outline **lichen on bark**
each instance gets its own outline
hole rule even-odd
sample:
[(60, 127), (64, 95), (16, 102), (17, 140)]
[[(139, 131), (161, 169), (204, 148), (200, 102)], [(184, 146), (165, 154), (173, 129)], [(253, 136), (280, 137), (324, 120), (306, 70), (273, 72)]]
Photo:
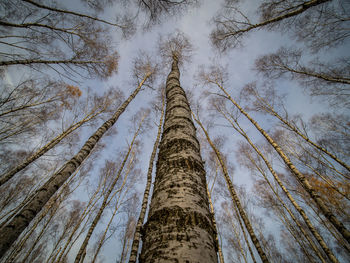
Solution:
[(139, 262), (217, 262), (216, 230), (213, 226), (206, 188), (205, 172), (200, 154), (200, 146), (196, 136), (196, 130), (192, 121), (190, 107), (185, 93), (180, 85), (178, 63), (175, 57), (171, 71), (167, 79), (166, 88), (166, 111), (162, 137), (159, 149), (158, 160), (156, 166), (156, 175), (148, 219), (141, 231), (143, 244)]

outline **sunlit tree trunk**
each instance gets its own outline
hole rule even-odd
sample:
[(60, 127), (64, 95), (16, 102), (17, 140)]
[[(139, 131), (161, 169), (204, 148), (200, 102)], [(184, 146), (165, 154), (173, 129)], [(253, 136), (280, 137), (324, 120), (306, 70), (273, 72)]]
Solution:
[(9, 223), (0, 230), (0, 257), (2, 257), (6, 251), (10, 248), (12, 244), (27, 226), (52, 196), (81, 164), (88, 156), (97, 143), (108, 129), (112, 127), (119, 117), (125, 110), (126, 108), (140, 90), (144, 83), (151, 73), (147, 73), (145, 77), (139, 85), (129, 97), (115, 113), (112, 117), (103, 124), (86, 142), (78, 153), (69, 161), (40, 188), (32, 199)]
[[(249, 144), (255, 151), (263, 160), (270, 172), (273, 176), (275, 180), (281, 188), (295, 208), (299, 213), (301, 215), (310, 231), (314, 236), (324, 251), (332, 262), (338, 262), (336, 258), (329, 248), (326, 244), (322, 237), (318, 232), (311, 222), (309, 218), (304, 211), (292, 196), (287, 188), (286, 188), (276, 172), (273, 168), (271, 164), (258, 148), (255, 145), (250, 139), (244, 130), (240, 126), (237, 121), (233, 122), (224, 112), (217, 108), (218, 111), (229, 121), (233, 128), (237, 131), (246, 139)], [(252, 158), (250, 158), (250, 162), (255, 166), (264, 177), (268, 184), (269, 185), (288, 212), (293, 219), (300, 228), (300, 229), (308, 240), (309, 240), (310, 244), (317, 255), (320, 257), (321, 261), (325, 261), (319, 252), (306, 232), (305, 232), (292, 213), (284, 204), (282, 200), (281, 200), (264, 173), (256, 164)]]
[(252, 227), (249, 219), (245, 211), (244, 210), (242, 205), (235, 190), (232, 182), (229, 176), (226, 165), (225, 164), (221, 154), (214, 144), (210, 138), (208, 133), (198, 118), (195, 118), (196, 121), (201, 128), (205, 135), (208, 142), (215, 153), (218, 160), (222, 169), (227, 186), (228, 189), (230, 193), (231, 198), (234, 204), (237, 208), (239, 212), (239, 215), (242, 219), (254, 245), (259, 254), (260, 258), (261, 258), (262, 262), (269, 262), (265, 253)]
[(149, 194), (151, 186), (152, 180), (152, 174), (154, 162), (160, 139), (162, 125), (165, 107), (165, 99), (163, 96), (161, 115), (156, 140), (154, 144), (153, 149), (149, 163), (148, 171), (147, 176), (147, 180), (143, 198), (142, 203), (142, 205), (139, 217), (137, 223), (136, 227), (131, 248), (131, 253), (129, 259), (129, 263), (136, 263), (139, 245), (141, 234), (141, 230), (144, 220), (148, 204)]
[(190, 108), (184, 90), (180, 87), (178, 63), (177, 57), (173, 56), (172, 69), (167, 79), (166, 88), (167, 104), (162, 139), (160, 144), (156, 175), (148, 220), (142, 229), (142, 238), (143, 244), (139, 262), (217, 262), (215, 238), (216, 233), (212, 223), (207, 194), (205, 172), (200, 154), (200, 146), (196, 136), (195, 128), (192, 121)]
[[(349, 171), (350, 171), (350, 166), (345, 163), (345, 162), (341, 160), (334, 154), (329, 151), (324, 147), (311, 140), (308, 136), (303, 133), (294, 125), (287, 119), (282, 117), (281, 115), (276, 112), (272, 105), (270, 105), (268, 101), (261, 97), (256, 90), (253, 90), (255, 96), (263, 106), (263, 109), (268, 113), (274, 116), (280, 120), (283, 123), (292, 131), (294, 132), (302, 138), (307, 142), (317, 149), (328, 155), (331, 158), (341, 165)], [(347, 84), (350, 84), (350, 80), (349, 83)]]
[(343, 223), (339, 221), (332, 211), (330, 210), (317, 193), (311, 186), (306, 177), (299, 171), (280, 147), (269, 135), (266, 131), (262, 129), (258, 123), (235, 101), (219, 83), (215, 83), (224, 93), (226, 95), (227, 99), (231, 101), (232, 103), (256, 128), (266, 139), (276, 151), (282, 159), (291, 172), (291, 173), (295, 175), (298, 180), (305, 190), (315, 202), (320, 210), (323, 214), (334, 226), (348, 243), (350, 243), (350, 234), (349, 230), (345, 227)]

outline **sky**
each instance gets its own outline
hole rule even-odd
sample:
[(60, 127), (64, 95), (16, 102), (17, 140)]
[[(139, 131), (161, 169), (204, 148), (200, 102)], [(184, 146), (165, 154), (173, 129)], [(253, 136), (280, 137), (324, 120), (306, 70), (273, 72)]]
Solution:
[[(209, 35), (214, 26), (211, 21), (212, 17), (217, 13), (223, 1), (204, 0), (199, 7), (189, 10), (179, 17), (167, 19), (145, 31), (138, 30), (136, 34), (128, 40), (122, 39), (119, 32), (112, 32), (111, 36), (115, 43), (115, 47), (120, 56), (118, 72), (106, 81), (96, 80), (80, 80), (78, 84), (83, 92), (89, 86), (100, 95), (110, 87), (117, 87), (123, 91), (125, 98), (135, 89), (135, 83), (130, 78), (132, 67), (132, 60), (137, 56), (139, 51), (145, 51), (157, 58), (157, 42), (160, 35), (172, 34), (178, 30), (188, 36), (194, 47), (192, 61), (180, 69), (181, 76), (180, 81), (183, 88), (189, 94), (193, 94), (194, 102), (201, 98), (204, 87), (196, 82), (195, 75), (201, 66), (208, 66), (217, 62), (228, 67), (229, 79), (227, 89), (234, 96), (238, 96), (241, 88), (248, 83), (261, 80), (253, 68), (255, 59), (262, 55), (276, 51), (282, 46), (299, 45), (294, 40), (277, 32), (270, 32), (263, 30), (255, 31), (246, 38), (242, 48), (228, 50), (225, 54), (221, 54), (210, 44)], [(125, 113), (119, 119), (115, 129), (117, 133), (103, 138), (100, 143), (106, 146), (99, 154), (98, 164), (94, 168), (97, 174), (98, 170), (108, 158), (110, 160), (130, 143), (132, 135), (130, 131), (136, 125), (130, 121), (130, 117), (141, 109), (140, 107), (149, 108), (157, 95), (155, 90), (145, 89), (131, 103)], [(306, 121), (315, 113), (325, 112), (328, 110), (321, 101), (311, 100), (295, 82), (287, 81), (280, 81), (277, 87), (280, 93), (287, 93), (286, 106), (290, 114), (301, 114)], [(221, 127), (222, 119), (215, 120), (216, 128), (209, 130), (213, 137), (224, 134), (227, 138), (222, 151), (228, 155), (231, 163), (235, 168), (233, 175), (234, 183), (250, 191), (254, 182), (248, 171), (237, 164), (236, 155), (237, 144), (241, 139), (236, 135), (232, 135), (232, 131)], [(152, 114), (151, 127), (140, 136), (143, 146), (142, 151), (138, 158), (140, 162), (139, 167), (142, 172), (136, 186), (141, 192), (143, 188), (149, 159), (155, 138), (159, 114), (155, 118)], [(118, 242), (118, 235), (110, 239), (103, 248), (104, 262), (109, 263), (116, 262), (114, 257), (121, 252), (116, 249)], [(253, 115), (267, 131), (272, 127), (270, 119), (258, 114)], [(250, 0), (245, 3), (244, 7), (248, 13), (253, 14), (260, 0)], [(9, 71), (5, 76), (4, 81), (10, 84), (18, 77), (18, 72)], [(91, 134), (92, 130), (84, 127), (79, 143), (80, 147)], [(248, 128), (248, 134), (253, 136), (257, 140), (261, 140), (248, 122), (243, 121), (243, 127)], [(81, 3), (77, 0), (71, 1), (65, 0), (72, 9), (81, 11)], [(108, 9), (104, 15), (107, 18), (113, 18), (114, 14), (121, 11), (118, 7)], [(210, 120), (209, 115), (210, 111), (205, 109), (201, 116), (202, 120), (206, 121)], [(79, 198), (86, 198), (85, 189), (81, 188), (75, 195)], [(164, 65), (165, 77), (157, 83), (164, 86), (169, 65)], [(274, 232), (274, 222), (266, 221), (267, 231)], [(207, 100), (201, 100), (200, 104), (204, 108), (208, 107)], [(96, 232), (102, 229), (107, 220), (104, 220), (96, 230)], [(335, 52), (339, 55), (347, 49)], [(73, 251), (79, 249), (75, 247)]]

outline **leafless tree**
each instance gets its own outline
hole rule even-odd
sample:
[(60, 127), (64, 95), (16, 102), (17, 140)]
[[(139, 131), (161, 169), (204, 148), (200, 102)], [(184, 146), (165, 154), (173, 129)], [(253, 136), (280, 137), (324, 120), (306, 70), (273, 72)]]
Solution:
[(216, 27), (211, 34), (212, 43), (221, 50), (226, 50), (232, 47), (236, 47), (240, 45), (243, 38), (251, 31), (264, 28), (270, 30), (278, 30), (291, 32), (299, 41), (303, 41), (314, 51), (318, 51), (323, 48), (336, 46), (345, 41), (350, 36), (347, 28), (349, 24), (349, 4), (345, 1), (315, 0), (303, 1), (305, 0), (291, 1), (286, 0), (280, 1), (264, 1), (259, 7), (257, 11), (258, 17), (248, 17), (235, 0), (227, 0), (219, 13), (213, 20)]
[[(60, 170), (56, 173), (46, 182), (42, 185), (33, 198), (6, 226), (1, 229), (1, 249), (1, 257), (41, 209), (43, 206), (50, 198), (62, 185), (87, 157), (91, 151), (107, 130), (112, 127), (129, 104), (141, 89), (148, 79), (154, 72), (154, 68), (152, 68), (149, 61), (146, 61), (144, 65), (145, 70), (143, 73), (142, 79), (138, 86), (129, 97), (118, 109), (109, 120), (108, 120), (103, 124), (97, 130), (85, 143), (78, 153), (70, 160), (62, 166)], [(137, 65), (141, 65), (141, 60), (137, 60)], [(12, 231), (13, 227), (16, 231)]]
[(256, 60), (255, 65), (258, 72), (263, 74), (266, 79), (277, 79), (283, 76), (298, 80), (305, 90), (308, 93), (312, 96), (319, 96), (326, 100), (330, 101), (330, 104), (339, 106), (342, 105), (349, 107), (348, 97), (350, 90), (350, 67), (349, 58), (343, 57), (334, 61), (323, 63), (321, 61), (315, 60), (306, 65), (302, 61), (303, 55), (301, 50), (296, 50), (289, 48), (280, 48), (277, 52), (266, 55)]

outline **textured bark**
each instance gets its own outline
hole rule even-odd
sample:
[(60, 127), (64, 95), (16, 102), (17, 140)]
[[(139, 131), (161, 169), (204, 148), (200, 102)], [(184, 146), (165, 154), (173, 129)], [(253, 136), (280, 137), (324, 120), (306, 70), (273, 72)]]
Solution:
[(49, 179), (36, 193), (32, 200), (25, 206), (22, 209), (9, 223), (0, 230), (0, 257), (2, 257), (11, 246), (12, 244), (22, 232), (29, 224), (34, 217), (38, 214), (46, 203), (79, 166), (88, 156), (97, 143), (108, 129), (112, 127), (114, 123), (118, 120), (119, 116), (124, 112), (126, 108), (140, 90), (144, 82), (150, 75), (149, 73), (129, 97), (115, 113), (115, 114), (100, 127), (97, 130), (86, 142), (77, 154), (72, 159), (62, 166), (62, 168)]
[(91, 115), (87, 116), (78, 122), (72, 125), (62, 133), (53, 139), (48, 143), (33, 154), (26, 159), (26, 160), (9, 171), (1, 176), (0, 181), (0, 186), (5, 183), (12, 178), (15, 174), (19, 172), (25, 168), (40, 157), (51, 149), (64, 139), (67, 136), (77, 129), (85, 123), (89, 121), (98, 115), (101, 111)]
[(196, 136), (195, 128), (192, 121), (190, 108), (184, 90), (180, 87), (178, 63), (177, 58), (174, 57), (171, 71), (167, 78), (166, 89), (167, 104), (162, 137), (160, 145), (153, 193), (147, 222), (142, 229), (142, 237), (143, 245), (139, 261), (144, 263), (153, 262), (189, 262), (194, 263), (217, 262), (215, 237), (216, 233), (212, 223), (211, 214), (209, 210), (208, 198), (206, 190), (206, 183), (205, 172), (200, 154), (200, 146)]
[(161, 114), (160, 123), (159, 121), (158, 131), (155, 143), (154, 142), (153, 150), (151, 154), (147, 176), (147, 180), (143, 198), (142, 203), (142, 205), (139, 217), (137, 223), (135, 231), (131, 248), (131, 251), (129, 259), (129, 263), (136, 263), (137, 259), (137, 256), (139, 245), (141, 234), (141, 230), (144, 220), (148, 204), (149, 194), (151, 186), (152, 180), (152, 176), (154, 161), (159, 143), (160, 139), (161, 131), (163, 120), (165, 108), (165, 97), (163, 97)]
[(239, 215), (242, 219), (248, 232), (255, 247), (263, 263), (267, 262), (265, 263), (269, 262), (265, 253), (263, 250), (261, 245), (251, 225), (250, 221), (243, 208), (237, 194), (235, 190), (232, 182), (229, 176), (229, 174), (220, 152), (216, 147), (210, 138), (208, 133), (200, 121), (196, 118), (195, 119), (196, 121), (203, 131), (209, 143), (216, 155), (218, 159), (224, 175), (225, 180), (227, 184), (228, 189), (230, 193), (233, 204), (238, 209), (239, 213)]
[[(137, 130), (135, 133), (128, 149), (128, 151), (124, 158), (120, 167), (112, 183), (109, 187), (107, 192), (104, 197), (103, 201), (98, 212), (95, 217), (81, 246), (76, 257), (74, 262), (76, 263), (83, 262), (83, 258), (82, 257), (86, 251), (87, 246), (92, 234), (104, 211), (104, 210), (109, 203), (109, 198), (112, 192), (120, 177), (122, 172), (131, 152), (132, 152), (133, 146), (138, 135), (145, 117), (146, 116), (144, 116), (141, 121)], [(127, 174), (126, 174), (123, 181), (122, 186), (118, 190), (117, 192), (121, 191), (124, 186), (126, 182), (127, 176)], [(129, 164), (131, 164), (133, 157), (132, 158)]]
[(257, 122), (246, 112), (243, 109), (227, 92), (220, 84), (216, 83), (220, 89), (224, 92), (226, 96), (237, 108), (256, 128), (260, 132), (276, 151), (282, 159), (291, 172), (291, 173), (295, 175), (298, 180), (305, 190), (315, 202), (320, 210), (323, 214), (333, 225), (339, 232), (348, 243), (350, 243), (350, 234), (349, 230), (345, 227), (343, 223), (339, 221), (337, 217), (332, 212), (323, 201), (317, 193), (312, 187), (304, 175), (299, 171), (280, 147), (268, 134), (265, 130), (263, 130)]
[[(330, 260), (330, 261), (334, 263), (338, 262), (338, 261), (321, 236), (313, 225), (303, 209), (299, 205), (290, 193), (288, 189), (284, 185), (268, 160), (250, 139), (236, 121), (236, 125), (226, 116), (224, 112), (220, 111), (227, 120), (229, 121), (233, 128), (241, 134), (255, 151), (263, 160), (268, 169), (273, 176), (275, 180), (281, 188), (288, 198), (292, 204), (302, 217), (308, 228), (313, 235), (316, 239)], [(287, 207), (284, 203), (280, 198), (278, 194), (274, 189), (262, 170), (256, 165), (253, 159), (249, 159), (256, 167), (264, 177), (268, 184), (279, 200), (285, 208), (310, 243), (311, 246), (323, 263), (325, 261), (315, 245), (312, 240), (302, 227), (291, 211)]]

